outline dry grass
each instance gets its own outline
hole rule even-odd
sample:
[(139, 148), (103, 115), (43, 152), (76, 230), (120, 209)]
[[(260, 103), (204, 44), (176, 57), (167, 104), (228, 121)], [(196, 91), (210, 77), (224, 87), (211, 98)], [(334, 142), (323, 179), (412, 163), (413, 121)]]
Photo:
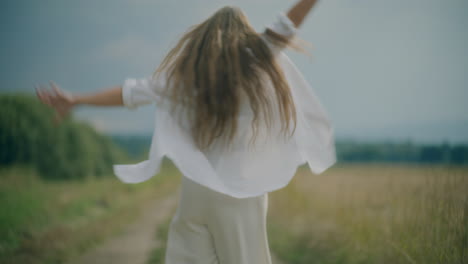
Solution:
[(270, 195), (269, 227), (271, 248), (287, 263), (448, 263), (468, 263), (468, 168), (436, 166), (373, 165), (345, 165), (332, 168), (321, 175), (312, 175), (307, 168), (301, 168), (291, 183), (285, 188)]
[(38, 177), (34, 170), (23, 168), (0, 169), (0, 208), (0, 263), (63, 263), (68, 259), (101, 242), (105, 238), (115, 233), (139, 216), (141, 209), (146, 207), (148, 203), (165, 196), (177, 187), (176, 172), (173, 168), (166, 168), (165, 174), (142, 184), (132, 185), (122, 183), (116, 177), (112, 176), (82, 181), (45, 181)]

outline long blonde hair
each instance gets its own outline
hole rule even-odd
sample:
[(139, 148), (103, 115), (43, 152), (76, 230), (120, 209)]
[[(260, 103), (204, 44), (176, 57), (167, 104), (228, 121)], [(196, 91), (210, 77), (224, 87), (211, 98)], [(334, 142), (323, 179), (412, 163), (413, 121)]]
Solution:
[(252, 126), (254, 132), (252, 140), (255, 140), (260, 122), (265, 122), (267, 128), (271, 127), (275, 103), (271, 99), (271, 92), (266, 87), (263, 76), (267, 76), (272, 85), (281, 121), (281, 131), (284, 136), (292, 135), (290, 127), (296, 125), (296, 111), (289, 86), (281, 69), (275, 60), (272, 52), (261, 37), (249, 23), (246, 17), (239, 8), (227, 6), (220, 9), (205, 21), (190, 28), (188, 32), (184, 34), (176, 45), (166, 56), (154, 74), (165, 73), (168, 85), (165, 91), (166, 96), (173, 102), (172, 107), (173, 113), (181, 106), (188, 106), (186, 113), (191, 115), (191, 133), (195, 143), (200, 149), (208, 148), (216, 139), (221, 138), (231, 142), (236, 134), (237, 122), (242, 94), (246, 95), (253, 113)]

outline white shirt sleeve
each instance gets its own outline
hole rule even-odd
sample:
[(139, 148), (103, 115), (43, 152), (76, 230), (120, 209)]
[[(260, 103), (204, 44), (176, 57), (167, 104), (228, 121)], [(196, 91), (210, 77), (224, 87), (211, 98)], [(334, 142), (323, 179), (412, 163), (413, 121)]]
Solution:
[[(270, 25), (266, 26), (266, 28), (283, 37), (290, 40), (295, 37), (298, 31), (298, 29), (285, 13), (279, 13), (276, 17), (276, 18)], [(263, 37), (272, 48), (281, 50), (285, 46), (280, 46), (275, 44), (275, 42), (271, 41), (268, 36)], [(265, 32), (264, 35), (266, 35)]]
[(147, 104), (154, 103), (160, 98), (160, 91), (164, 88), (165, 84), (165, 80), (161, 77), (157, 78), (155, 77), (149, 76), (142, 78), (127, 78), (124, 82), (122, 86), (122, 98), (124, 106), (130, 109), (134, 109), (139, 106)]
[(276, 18), (277, 19), (267, 27), (276, 33), (281, 35), (287, 38), (291, 38), (295, 36), (298, 30), (295, 26), (294, 24), (285, 13), (279, 13)]

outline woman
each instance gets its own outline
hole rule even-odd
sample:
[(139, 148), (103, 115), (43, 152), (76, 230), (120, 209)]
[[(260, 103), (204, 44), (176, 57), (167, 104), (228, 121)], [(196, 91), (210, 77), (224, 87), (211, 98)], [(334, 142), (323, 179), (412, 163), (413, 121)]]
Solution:
[(317, 0), (303, 0), (298, 2), (285, 14), (281, 13), (276, 21), (262, 33), (256, 33), (240, 9), (233, 7), (223, 7), (205, 21), (192, 27), (169, 53), (152, 76), (140, 79), (127, 78), (123, 84), (89, 95), (72, 95), (63, 91), (51, 81), (52, 91), (37, 89), (39, 99), (54, 108), (59, 118), (64, 118), (75, 105), (124, 106), (130, 109), (152, 102), (156, 104), (155, 127), (148, 160), (132, 165), (114, 165), (114, 172), (123, 182), (134, 183), (145, 181), (159, 172), (161, 160), (165, 156), (171, 159), (183, 174), (179, 204), (170, 226), (166, 256), (166, 264), (198, 263), (247, 264), (271, 263), (266, 230), (266, 221), (269, 192), (286, 186), (293, 176), (298, 166), (306, 162), (314, 173), (319, 174), (336, 163), (333, 130), (326, 113), (312, 89), (282, 50), (288, 46), (305, 17), (315, 4)]

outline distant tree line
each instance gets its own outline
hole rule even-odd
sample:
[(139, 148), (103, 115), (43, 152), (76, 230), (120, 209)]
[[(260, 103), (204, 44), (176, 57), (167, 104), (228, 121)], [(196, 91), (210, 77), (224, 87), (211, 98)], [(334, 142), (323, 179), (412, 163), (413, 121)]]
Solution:
[[(71, 117), (58, 125), (53, 124), (53, 111), (42, 104), (34, 97), (30, 95), (12, 94), (2, 94), (0, 98), (0, 167), (11, 166), (22, 164), (35, 167), (41, 176), (48, 179), (76, 179), (88, 177), (97, 177), (105, 175), (112, 175), (112, 165), (130, 159), (141, 159), (141, 155), (147, 155), (151, 140), (151, 136), (126, 136), (118, 135), (108, 136), (97, 133), (93, 128), (86, 124), (75, 121)], [(338, 162), (400, 162), (462, 164), (468, 164), (468, 145), (451, 145), (447, 143), (427, 145), (414, 144), (410, 142), (396, 143), (368, 143), (339, 140), (336, 145)]]
[(34, 97), (30, 95), (14, 94), (1, 94), (0, 99), (0, 163), (1, 167), (23, 164), (35, 167), (41, 176), (48, 179), (72, 179), (108, 175), (112, 175), (112, 164), (127, 158), (125, 153), (108, 137), (98, 133), (88, 125), (75, 121), (71, 117), (57, 125), (53, 123), (53, 110), (42, 104)]
[[(340, 140), (336, 141), (336, 147), (337, 157), (339, 162), (366, 162), (421, 163), (427, 163), (464, 164), (468, 164), (468, 145), (459, 144), (455, 145), (451, 145), (447, 143), (435, 144), (415, 144), (410, 141), (402, 142), (377, 142), (373, 143), (365, 142), (358, 142), (351, 140)], [(137, 159), (143, 155), (147, 155), (151, 141), (151, 135), (111, 135), (111, 137), (118, 145), (126, 150), (133, 157)]]
[(151, 143), (151, 134), (145, 135), (135, 135), (109, 134), (110, 138), (121, 148), (125, 150), (129, 157), (136, 160), (146, 159), (149, 152), (149, 148)]
[(433, 163), (456, 164), (460, 165), (464, 164), (468, 164), (468, 145), (460, 144), (451, 145), (445, 142), (440, 144), (415, 144), (411, 142), (389, 143), (361, 143), (350, 141), (339, 141), (337, 144), (337, 156), (339, 161), (346, 162), (399, 162), (422, 163)]

